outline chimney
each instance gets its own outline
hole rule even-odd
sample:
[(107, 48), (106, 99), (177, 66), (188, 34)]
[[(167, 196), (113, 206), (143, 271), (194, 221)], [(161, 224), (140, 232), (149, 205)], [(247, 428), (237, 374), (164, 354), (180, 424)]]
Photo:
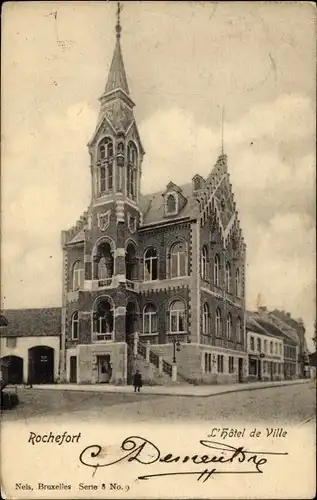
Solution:
[(288, 311), (286, 314), (287, 318), (291, 318), (291, 315)]
[(262, 305), (258, 308), (259, 312), (267, 312), (267, 307)]

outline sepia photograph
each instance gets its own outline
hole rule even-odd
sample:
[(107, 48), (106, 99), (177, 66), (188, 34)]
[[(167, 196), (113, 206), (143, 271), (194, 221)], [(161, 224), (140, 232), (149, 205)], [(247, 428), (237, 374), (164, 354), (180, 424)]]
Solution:
[(2, 7), (1, 152), (1, 452), (6, 462), (1, 465), (1, 493), (6, 498), (313, 498), (316, 491), (316, 222), (316, 98), (315, 61), (316, 10), (310, 2), (68, 1), (55, 2), (5, 2)]

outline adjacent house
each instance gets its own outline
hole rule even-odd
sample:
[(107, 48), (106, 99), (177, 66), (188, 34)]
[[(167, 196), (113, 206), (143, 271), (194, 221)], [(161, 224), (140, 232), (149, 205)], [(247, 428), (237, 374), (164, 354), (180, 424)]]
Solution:
[(6, 383), (13, 384), (31, 383), (35, 384), (46, 383), (53, 383), (58, 379), (60, 358), (61, 308), (42, 308), (40, 309), (9, 309), (4, 311), (4, 315), (6, 319), (6, 326), (0, 327), (0, 346), (2, 366), (6, 366)]
[(280, 380), (284, 379), (284, 348), (283, 339), (270, 333), (267, 329), (263, 327), (259, 324), (251, 313), (247, 313), (247, 321), (246, 325), (248, 362), (248, 380), (262, 380), (266, 381), (271, 380)]

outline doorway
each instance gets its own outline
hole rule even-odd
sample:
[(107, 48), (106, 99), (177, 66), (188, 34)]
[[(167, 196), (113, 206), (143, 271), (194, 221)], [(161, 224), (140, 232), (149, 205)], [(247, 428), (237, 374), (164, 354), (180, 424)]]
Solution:
[(262, 379), (262, 366), (261, 359), (258, 359), (257, 362), (257, 370), (258, 380), (261, 381)]
[(243, 381), (243, 358), (239, 358), (238, 361), (238, 379), (239, 383), (242, 383)]
[(70, 377), (69, 379), (70, 383), (77, 383), (77, 356), (70, 356)]
[(98, 383), (109, 383), (111, 379), (112, 373), (112, 368), (110, 360), (110, 356), (108, 353), (107, 355), (103, 355), (97, 356), (98, 378)]
[(23, 360), (21, 357), (12, 355), (13, 356), (7, 356), (1, 359), (4, 361), (8, 364), (7, 379), (7, 383), (10, 384), (16, 385), (17, 384), (22, 384), (23, 382)]
[(29, 349), (28, 356), (28, 363), (29, 373), (28, 378), (29, 378), (28, 382), (34, 384), (45, 384), (54, 383), (54, 349), (50, 347), (44, 346), (36, 346)]

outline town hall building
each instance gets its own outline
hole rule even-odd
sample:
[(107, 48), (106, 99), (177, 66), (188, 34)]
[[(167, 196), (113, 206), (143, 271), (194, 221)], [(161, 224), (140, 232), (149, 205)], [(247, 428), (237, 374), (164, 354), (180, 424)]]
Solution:
[(142, 170), (147, 167), (143, 162), (145, 151), (133, 113), (134, 103), (130, 94), (121, 49), (120, 13), (118, 13), (115, 48), (106, 86), (100, 100), (100, 112), (97, 125), (88, 145), (91, 177), (91, 201), (87, 210), (73, 227), (62, 232), (63, 267), (62, 327), (60, 380), (77, 383), (129, 383), (135, 369), (139, 368), (147, 381), (167, 383), (171, 381), (210, 383), (232, 383), (244, 380), (247, 369), (245, 339), (245, 281), (246, 249), (231, 186), (226, 155), (222, 151), (206, 179), (197, 173), (186, 185), (176, 185), (171, 179), (163, 191), (143, 196), (141, 190)]

